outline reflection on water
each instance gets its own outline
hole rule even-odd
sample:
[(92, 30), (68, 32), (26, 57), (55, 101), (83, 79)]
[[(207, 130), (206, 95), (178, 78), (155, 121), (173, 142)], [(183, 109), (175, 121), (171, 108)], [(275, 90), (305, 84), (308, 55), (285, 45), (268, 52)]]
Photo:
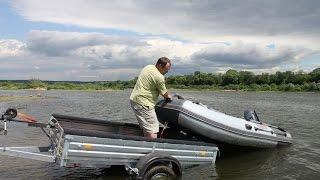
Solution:
[[(319, 107), (320, 93), (293, 93), (271, 92), (206, 92), (182, 91), (178, 93), (187, 98), (194, 99), (218, 110), (237, 117), (243, 117), (243, 111), (249, 107), (254, 108), (259, 114), (260, 120), (286, 129), (293, 135), (294, 144), (286, 148), (264, 149), (250, 151), (233, 147), (223, 151), (218, 158), (215, 166), (197, 166), (184, 169), (182, 179), (318, 179), (320, 175), (320, 133), (316, 127), (320, 127), (320, 111)], [(31, 95), (35, 97), (41, 94), (39, 98), (20, 98), (7, 102), (0, 102), (0, 108), (11, 107), (23, 107), (26, 112), (38, 118), (39, 122), (46, 122), (53, 113), (123, 122), (136, 122), (133, 113), (130, 108), (129, 100), (130, 90), (124, 91), (102, 92), (67, 91), (0, 91), (0, 96), (16, 96), (27, 97)], [(123, 179), (127, 178), (120, 168), (106, 169), (62, 168), (55, 164), (4, 156), (0, 156), (0, 179)], [(8, 136), (0, 136), (0, 145), (14, 146), (33, 145), (47, 145), (47, 139), (38, 128), (33, 128), (17, 123), (9, 123)]]

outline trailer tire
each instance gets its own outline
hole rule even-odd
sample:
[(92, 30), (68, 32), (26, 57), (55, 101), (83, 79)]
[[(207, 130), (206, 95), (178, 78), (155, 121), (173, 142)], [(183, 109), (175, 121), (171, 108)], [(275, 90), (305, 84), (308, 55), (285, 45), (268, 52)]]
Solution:
[(160, 179), (166, 177), (174, 178), (178, 176), (177, 175), (174, 171), (174, 170), (169, 167), (165, 165), (158, 165), (153, 167), (148, 170), (147, 171), (144, 176), (143, 179), (146, 180)]

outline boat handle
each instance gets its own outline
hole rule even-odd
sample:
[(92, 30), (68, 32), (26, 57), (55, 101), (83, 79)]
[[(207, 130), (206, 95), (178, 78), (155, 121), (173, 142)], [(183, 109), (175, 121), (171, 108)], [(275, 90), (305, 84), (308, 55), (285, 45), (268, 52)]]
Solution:
[(268, 132), (272, 134), (275, 134), (273, 133), (275, 132), (266, 130), (256, 127), (254, 127), (254, 130), (257, 131), (259, 130), (260, 131)]

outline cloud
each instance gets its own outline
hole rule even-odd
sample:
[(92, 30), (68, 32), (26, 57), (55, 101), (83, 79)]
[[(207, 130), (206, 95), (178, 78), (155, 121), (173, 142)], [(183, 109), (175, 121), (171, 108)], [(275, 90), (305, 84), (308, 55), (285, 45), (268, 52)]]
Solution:
[(312, 48), (319, 49), (320, 21), (320, 1), (314, 0), (305, 1), (299, 0), (284, 0), (280, 1), (276, 0), (262, 1), (247, 0), (239, 1), (228, 0), (220, 1), (171, 1), (167, 0), (157, 1), (142, 0), (142, 1), (123, 0), (113, 1), (101, 1), (93, 0), (89, 2), (84, 0), (52, 1), (45, 1), (31, 0), (27, 1), (19, 0), (14, 0), (11, 4), (15, 11), (29, 21), (40, 22), (46, 22), (94, 28), (102, 28), (123, 30), (136, 32), (142, 34), (167, 35), (181, 39), (201, 42), (224, 41), (235, 41), (268, 43), (272, 42), (278, 44), (297, 44)]
[(28, 34), (27, 41), (27, 49), (31, 54), (40, 55), (51, 57), (68, 57), (78, 59), (82, 62), (81, 65), (90, 69), (125, 68), (140, 68), (147, 64), (154, 64), (155, 60), (163, 56), (167, 56), (174, 59), (177, 58), (184, 59), (184, 62), (188, 60), (190, 55), (201, 48), (207, 46), (199, 43), (186, 43), (179, 41), (175, 41), (163, 38), (155, 37), (147, 37), (140, 39), (124, 36), (119, 37), (117, 36), (110, 36), (99, 33), (85, 33), (69, 32), (47, 31), (32, 31)]
[(200, 66), (223, 67), (229, 67), (239, 69), (262, 69), (271, 68), (287, 63), (294, 63), (316, 52), (309, 49), (303, 48), (282, 46), (275, 48), (272, 46), (267, 45), (263, 46), (259, 44), (246, 44), (242, 42), (238, 42), (229, 46), (225, 45), (221, 47), (215, 46), (209, 46), (195, 53), (191, 57), (192, 61)]
[[(64, 30), (75, 26), (82, 31), (81, 27), (91, 28), (90, 31), (111, 32), (125, 32), (118, 36), (95, 32), (86, 33), (37, 30), (32, 30), (24, 37), (25, 41), (10, 39), (0, 39), (0, 79), (23, 79), (34, 77), (50, 80), (106, 80), (129, 79), (137, 76), (142, 67), (148, 64), (154, 64), (159, 57), (166, 56), (172, 59), (173, 65), (170, 74), (182, 74), (191, 73), (195, 71), (222, 72), (232, 68), (239, 70), (251, 70), (255, 72), (270, 72), (287, 69), (297, 69), (297, 65), (307, 57), (320, 52), (320, 11), (319, 7), (320, 1), (314, 0), (305, 1), (299, 0), (272, 0), (266, 1), (250, 0), (236, 1), (230, 0), (218, 1), (214, 0), (194, 1), (171, 1), (167, 0), (157, 1), (142, 0), (138, 1), (128, 0), (102, 1), (94, 0), (90, 1), (80, 0), (57, 1), (41, 0), (14, 0), (8, 2), (14, 11), (28, 21), (41, 22), (45, 28), (46, 23), (55, 23), (62, 26)], [(126, 32), (132, 34), (126, 37)]]
[(105, 35), (100, 33), (89, 33), (46, 31), (33, 30), (27, 35), (25, 43), (17, 40), (0, 40), (0, 61), (2, 65), (0, 68), (0, 79), (26, 79), (34, 77), (49, 80), (80, 80), (84, 81), (101, 80), (124, 80), (131, 79), (137, 76), (142, 67), (148, 64), (154, 64), (159, 57), (166, 56), (172, 59), (173, 65), (169, 75), (194, 73), (194, 71), (219, 72), (232, 68), (240, 70), (267, 71), (281, 70), (280, 66), (284, 64), (295, 64), (305, 57), (316, 52), (310, 49), (293, 46), (284, 46), (273, 44), (248, 43), (240, 41), (236, 43), (215, 42), (211, 43), (206, 43), (188, 42), (152, 36), (139, 38), (123, 36), (122, 37)]
[(11, 39), (0, 39), (0, 57), (4, 57), (17, 56), (21, 55), (24, 51), (26, 44), (17, 40)]
[(82, 47), (87, 47), (101, 45), (125, 45), (127, 44), (132, 46), (136, 46), (147, 45), (137, 39), (129, 37), (112, 36), (108, 36), (101, 33), (88, 33), (70, 32), (48, 31), (44, 31), (34, 30), (29, 32), (27, 40), (28, 50), (36, 53), (43, 54), (49, 56), (64, 56), (69, 55), (70, 51), (75, 50)]

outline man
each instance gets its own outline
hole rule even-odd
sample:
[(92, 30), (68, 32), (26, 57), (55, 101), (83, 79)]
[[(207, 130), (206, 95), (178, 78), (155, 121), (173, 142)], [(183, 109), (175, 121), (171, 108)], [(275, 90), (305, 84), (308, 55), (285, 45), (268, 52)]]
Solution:
[(159, 131), (159, 123), (155, 111), (154, 107), (157, 101), (159, 94), (163, 96), (163, 97), (167, 99), (171, 99), (171, 95), (168, 92), (165, 85), (165, 80), (164, 75), (170, 70), (171, 66), (171, 61), (165, 57), (160, 57), (155, 65), (148, 65), (143, 68), (138, 78), (130, 97), (131, 106), (139, 123), (140, 127), (141, 127), (145, 136), (151, 138), (157, 138), (157, 134)]

